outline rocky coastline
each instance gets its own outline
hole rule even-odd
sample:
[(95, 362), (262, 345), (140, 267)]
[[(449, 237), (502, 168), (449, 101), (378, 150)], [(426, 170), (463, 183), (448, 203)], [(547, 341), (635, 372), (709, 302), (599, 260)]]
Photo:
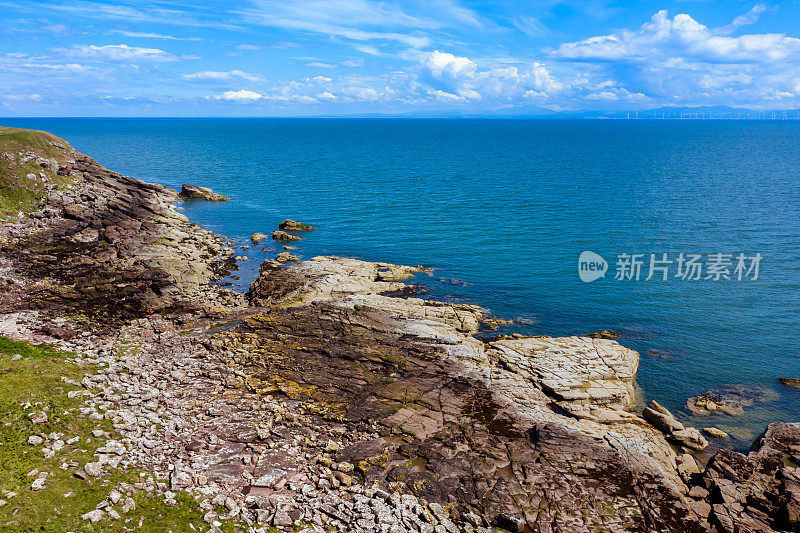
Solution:
[[(93, 460), (77, 465), (67, 460), (68, 436), (41, 430), (24, 437), (45, 457), (64, 458), (65, 469), (86, 484), (102, 483), (115, 471), (142, 469), (140, 481), (117, 483), (82, 521), (112, 528), (123, 522), (136, 493), (150, 494), (171, 506), (186, 492), (201, 510), (207, 529), (396, 532), (533, 531), (800, 531), (800, 424), (771, 424), (745, 455), (725, 449), (713, 449), (697, 429), (686, 427), (657, 402), (642, 406), (635, 379), (640, 356), (606, 335), (573, 337), (475, 336), (489, 316), (481, 307), (416, 298), (411, 282), (422, 268), (326, 256), (298, 262), (292, 254), (264, 262), (246, 296), (215, 284), (237, 266), (223, 239), (195, 225), (176, 209), (177, 192), (109, 171), (62, 140), (40, 132), (0, 129), (0, 178), (36, 191), (35, 202), (0, 224), (0, 335), (30, 343), (51, 342), (70, 352), (69, 363), (98, 369), (72, 384), (71, 395), (82, 400), (80, 416), (110, 423), (114, 432), (100, 433)], [(310, 227), (288, 219), (272, 239), (287, 240)], [(31, 408), (31, 423), (46, 426), (48, 412)], [(36, 478), (29, 490), (47, 490), (47, 476)]]

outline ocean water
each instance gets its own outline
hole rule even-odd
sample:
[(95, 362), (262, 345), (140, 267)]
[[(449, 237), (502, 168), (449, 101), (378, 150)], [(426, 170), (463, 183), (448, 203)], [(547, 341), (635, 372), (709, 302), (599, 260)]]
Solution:
[[(714, 424), (736, 432), (740, 449), (770, 421), (798, 421), (800, 393), (781, 386), (777, 377), (800, 377), (800, 122), (791, 121), (412, 120), (365, 119), (5, 119), (1, 124), (49, 130), (112, 170), (179, 189), (182, 183), (203, 184), (233, 198), (227, 203), (190, 202), (183, 205), (189, 218), (216, 232), (246, 241), (254, 231), (269, 233), (286, 217), (318, 226), (295, 246), (302, 258), (327, 253), (434, 268), (432, 275), (418, 277), (432, 298), (478, 303), (499, 317), (517, 320), (500, 331), (571, 336), (608, 328), (625, 334), (618, 341), (642, 353), (638, 378), (644, 399), (657, 399), (683, 419), (702, 427)], [(676, 278), (674, 262), (666, 282), (658, 275), (646, 282), (650, 253), (676, 260), (680, 254), (762, 254), (758, 280), (687, 280)], [(769, 393), (740, 416), (691, 417), (684, 407), (687, 398), (725, 384), (758, 384)], [(587, 249), (608, 260), (607, 276), (587, 284), (578, 277), (578, 256)], [(613, 279), (619, 254), (644, 254), (640, 281)], [(239, 289), (245, 290), (266, 254), (257, 246), (236, 254), (250, 256), (238, 274)]]

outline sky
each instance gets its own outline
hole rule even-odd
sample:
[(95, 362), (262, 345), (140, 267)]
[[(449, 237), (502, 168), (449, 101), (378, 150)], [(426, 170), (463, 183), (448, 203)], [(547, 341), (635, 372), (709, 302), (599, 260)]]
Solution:
[(755, 109), (800, 109), (800, 1), (759, 3), (734, 1), (490, 0), (485, 1), (449, 0), (229, 0), (224, 2), (141, 0), (98, 2), (90, 0), (54, 1), (0, 0), (0, 116), (288, 116), (451, 113), (470, 114), (529, 114), (594, 110), (639, 110), (673, 106), (727, 106)]

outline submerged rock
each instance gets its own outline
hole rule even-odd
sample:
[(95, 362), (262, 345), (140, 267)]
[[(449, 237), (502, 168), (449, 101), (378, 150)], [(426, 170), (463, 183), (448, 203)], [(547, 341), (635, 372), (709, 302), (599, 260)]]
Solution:
[(735, 416), (743, 414), (744, 408), (752, 405), (757, 402), (766, 402), (778, 398), (775, 392), (763, 386), (751, 384), (730, 384), (720, 386), (712, 390), (688, 399), (686, 405), (687, 409), (695, 414), (706, 415), (715, 412), (720, 412)]
[(314, 226), (308, 225), (301, 222), (296, 221), (288, 219), (280, 223), (279, 224), (279, 229), (287, 231), (310, 231), (315, 229)]
[(180, 196), (186, 199), (200, 199), (208, 201), (228, 201), (231, 199), (221, 194), (213, 192), (211, 188), (187, 184), (183, 184), (181, 189)]
[(800, 390), (800, 379), (796, 378), (778, 378), (778, 381), (782, 384), (788, 387), (796, 390)]
[(621, 337), (621, 334), (615, 331), (609, 330), (602, 330), (590, 334), (589, 337), (599, 339), (615, 339)]

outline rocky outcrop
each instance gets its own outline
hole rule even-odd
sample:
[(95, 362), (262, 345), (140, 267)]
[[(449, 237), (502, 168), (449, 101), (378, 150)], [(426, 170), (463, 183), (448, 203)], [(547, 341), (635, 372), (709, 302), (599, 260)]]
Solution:
[(314, 226), (308, 225), (301, 222), (296, 221), (289, 219), (287, 219), (280, 223), (279, 224), (279, 229), (286, 231), (310, 231), (315, 229)]
[(186, 199), (197, 199), (216, 202), (217, 201), (228, 201), (231, 199), (224, 195), (214, 192), (209, 188), (195, 185), (183, 184), (180, 193), (180, 197)]
[(159, 185), (150, 184), (109, 171), (90, 158), (73, 150), (63, 141), (47, 141), (49, 147), (58, 151), (60, 159), (56, 175), (62, 177), (62, 185), (45, 190), (39, 208), (26, 217), (0, 227), (0, 268), (5, 267), (9, 273), (4, 291), (0, 295), (0, 308), (6, 311), (18, 308), (80, 308), (81, 312), (100, 318), (140, 316), (160, 310), (182, 307), (241, 305), (241, 297), (231, 292), (211, 287), (208, 283), (223, 274), (229, 264), (220, 239), (190, 222), (171, 206), (178, 194)]
[(512, 531), (552, 529), (573, 531), (604, 529), (618, 531), (650, 528), (679, 531), (704, 530), (703, 522), (696, 517), (684, 495), (688, 490), (676, 469), (677, 456), (662, 435), (634, 414), (637, 354), (610, 340), (575, 337), (504, 338), (482, 341), (473, 337), (485, 312), (477, 307), (385, 295), (400, 292), (398, 277), (412, 276), (413, 268), (341, 258), (319, 257), (281, 269), (266, 268), (250, 289), (251, 303), (270, 306), (212, 341), (212, 351), (233, 366), (240, 365), (248, 387), (262, 394), (281, 394), (301, 403), (306, 412), (366, 433), (356, 438), (350, 454), (337, 459), (357, 465), (354, 478), (453, 507), (459, 518), (473, 514)]
[(800, 424), (773, 423), (756, 439), (747, 455), (721, 449), (710, 461), (697, 486), (708, 492), (706, 509), (710, 523), (720, 532), (760, 531), (800, 531), (800, 429)]

